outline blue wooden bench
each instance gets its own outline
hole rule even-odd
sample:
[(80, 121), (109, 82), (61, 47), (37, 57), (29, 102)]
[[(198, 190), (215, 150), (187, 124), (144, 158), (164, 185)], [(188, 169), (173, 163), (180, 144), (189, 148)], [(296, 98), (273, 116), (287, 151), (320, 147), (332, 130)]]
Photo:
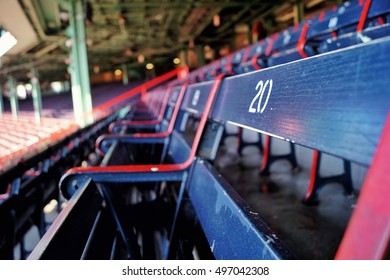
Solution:
[[(234, 192), (223, 179), (216, 176), (216, 171), (202, 160), (194, 164), (194, 156), (201, 137), (204, 130), (212, 134), (212, 138), (204, 139), (198, 152), (203, 156), (215, 157), (217, 141), (213, 137), (217, 134), (221, 135), (220, 130), (210, 127), (206, 127), (206, 123), (212, 103), (213, 98), (216, 94), (220, 83), (218, 79), (211, 88), (212, 83), (202, 83), (198, 85), (189, 86), (188, 91), (183, 101), (185, 113), (194, 113), (199, 114), (202, 107), (206, 106), (199, 122), (199, 126), (194, 137), (194, 143), (191, 150), (182, 137), (175, 130), (171, 137), (168, 151), (169, 159), (174, 163), (152, 165), (118, 166), (73, 169), (64, 177), (61, 185), (63, 194), (68, 197), (80, 186), (78, 193), (83, 193), (89, 182), (83, 180), (90, 177), (96, 183), (105, 185), (102, 192), (107, 204), (112, 205), (113, 209), (119, 207), (112, 203), (115, 199), (110, 193), (111, 189), (106, 184), (130, 182), (132, 183), (150, 181), (182, 181), (177, 206), (173, 216), (175, 226), (169, 225), (167, 231), (171, 231), (170, 244), (169, 248), (160, 250), (165, 252), (162, 257), (173, 258), (187, 258), (191, 254), (192, 248), (188, 251), (191, 245), (197, 244), (198, 250), (206, 252), (204, 244), (206, 239), (198, 240), (193, 236), (189, 236), (187, 232), (198, 231), (194, 226), (188, 228), (193, 222), (194, 218), (191, 210), (191, 206), (184, 191), (192, 181), (200, 176), (191, 175), (195, 172), (204, 174), (201, 179), (208, 181), (211, 187), (214, 183), (220, 188), (224, 186), (229, 193)], [(250, 253), (244, 258), (292, 258), (286, 248), (274, 238), (271, 231), (267, 231), (267, 235), (260, 235), (264, 242), (258, 245), (260, 249)], [(231, 221), (238, 225), (237, 232), (248, 233), (248, 226), (253, 228), (250, 232), (254, 239), (259, 237), (256, 227), (268, 228), (254, 213), (250, 214), (248, 205), (246, 210)], [(223, 258), (223, 250), (229, 249), (237, 253), (231, 257), (245, 256), (239, 252), (239, 245), (235, 242), (231, 242), (231, 246), (225, 246), (221, 243), (214, 244), (214, 248)], [(151, 255), (146, 249), (143, 243), (142, 254), (137, 246), (125, 246), (129, 249), (127, 255), (130, 259), (142, 257), (147, 258)], [(223, 203), (233, 210), (237, 209), (236, 200), (227, 198)], [(46, 237), (57, 233), (48, 231), (48, 235), (44, 238), (49, 244), (39, 246), (50, 247), (52, 238)], [(123, 217), (124, 213), (117, 209), (110, 211), (115, 213), (114, 217)], [(124, 232), (125, 227), (122, 222), (118, 222), (117, 227), (121, 228), (120, 232)], [(134, 240), (134, 236), (126, 236), (122, 240)], [(143, 238), (145, 235), (145, 229), (139, 229)], [(241, 224), (248, 219), (245, 227)], [(73, 220), (70, 216), (64, 220)], [(204, 236), (200, 230), (199, 237)], [(71, 206), (65, 213), (70, 212)], [(208, 253), (201, 253), (202, 257)], [(207, 98), (209, 90), (211, 95)], [(252, 218), (247, 218), (248, 213)], [(190, 196), (196, 197), (196, 193)], [(210, 173), (214, 175), (205, 176)], [(245, 204), (241, 200), (240, 204)], [(198, 244), (203, 242), (203, 245)]]
[[(387, 233), (389, 207), (385, 199), (381, 197), (372, 181), (382, 179), (389, 181), (382, 159), (383, 155), (377, 155), (379, 162), (373, 158), (383, 131), (388, 136), (388, 128), (385, 124), (390, 108), (389, 83), (390, 79), (388, 66), (390, 40), (380, 40), (374, 42), (260, 71), (217, 80), (210, 92), (217, 95), (208, 120), (219, 124), (227, 122), (367, 166), (379, 167), (379, 171), (373, 170), (363, 187), (364, 197), (358, 203), (352, 222), (347, 231), (356, 233), (363, 225), (377, 234), (375, 241), (370, 238), (359, 241), (365, 243), (363, 255), (358, 252), (360, 248), (349, 234), (344, 237), (337, 258), (364, 256), (368, 258), (385, 256), (390, 234)], [(145, 230), (136, 230), (137, 223), (123, 227), (123, 217), (131, 218), (134, 212), (123, 212), (114, 193), (119, 184), (133, 185), (142, 182), (181, 182), (175, 211), (172, 215), (173, 224), (166, 225), (166, 241), (160, 242), (163, 258), (191, 258), (194, 246), (201, 252), (200, 256), (228, 259), (264, 258), (268, 259), (293, 258), (293, 256), (261, 219), (260, 215), (252, 211), (208, 162), (209, 157), (204, 157), (203, 150), (215, 150), (215, 144), (208, 135), (208, 131), (203, 129), (209, 116), (209, 111), (205, 109), (195, 136), (198, 142), (202, 137), (206, 144), (189, 147), (177, 130), (173, 132), (170, 145), (170, 163), (161, 165), (109, 166), (71, 169), (63, 179), (61, 185), (62, 192), (72, 201), (90, 189), (95, 190), (94, 183), (98, 185), (101, 197), (111, 213), (119, 232), (130, 230), (122, 234), (122, 243), (128, 243), (127, 258), (150, 256), (139, 249), (134, 235)], [(365, 207), (373, 208), (368, 193), (375, 195), (375, 200), (384, 210), (376, 216), (378, 223), (365, 215)], [(52, 237), (59, 233), (53, 228), (35, 250), (31, 258), (40, 258), (36, 252), (42, 252), (51, 246)], [(193, 93), (187, 100), (192, 104), (196, 95), (203, 96), (197, 85), (192, 85)], [(73, 219), (68, 208), (61, 218), (71, 223)], [(383, 142), (378, 146), (388, 154), (388, 144)], [(184, 154), (175, 152), (176, 148), (183, 151), (183, 146), (188, 151)], [(92, 216), (91, 220), (98, 215), (96, 210)], [(351, 249), (355, 254), (346, 254)], [(345, 88), (352, 89), (346, 93)]]
[(168, 99), (165, 100), (166, 104), (161, 108), (163, 111), (159, 113), (162, 117), (155, 120), (147, 121), (131, 121), (117, 121), (110, 124), (110, 131), (115, 134), (106, 134), (99, 137), (96, 143), (96, 147), (101, 154), (105, 154), (110, 146), (115, 142), (128, 143), (134, 142), (135, 139), (156, 138), (163, 139), (161, 140), (168, 138), (172, 132), (175, 124), (178, 117), (180, 108), (187, 86), (178, 86), (174, 88), (168, 88), (167, 93)]
[[(132, 131), (141, 130), (147, 129), (152, 131), (156, 131), (163, 121), (166, 116), (166, 112), (169, 100), (173, 101), (170, 87), (167, 88), (169, 89), (161, 90), (154, 92), (155, 97), (158, 101), (157, 106), (158, 110), (154, 107), (155, 103), (151, 101), (150, 107), (151, 115), (149, 119), (145, 119), (145, 118), (141, 120), (133, 115), (137, 113), (132, 112), (128, 114), (114, 122), (111, 123), (109, 127), (109, 133), (118, 133), (125, 127), (127, 128), (132, 127)], [(137, 111), (137, 108), (131, 108), (131, 111)]]
[[(329, 11), (324, 11), (316, 17), (312, 18), (279, 33), (275, 33), (264, 40), (256, 43), (246, 49), (236, 52), (231, 60), (231, 69), (237, 69), (236, 73), (247, 72), (304, 58), (353, 45), (388, 36), (390, 31), (387, 21), (387, 16), (389, 12), (389, 1), (379, 0), (365, 1), (357, 0), (347, 2)], [(351, 174), (351, 165), (349, 161), (343, 159), (343, 172), (335, 176), (321, 176), (319, 171), (322, 165), (322, 154), (317, 151), (313, 151), (312, 176), (303, 202), (307, 204), (317, 204), (318, 200), (315, 194), (318, 189), (331, 182), (341, 183), (346, 194), (353, 193)], [(289, 152), (281, 155), (274, 155), (271, 151), (273, 139), (266, 135), (264, 142), (259, 135), (257, 142), (249, 142), (243, 141), (243, 130), (239, 129), (238, 133), (231, 133), (226, 136), (238, 135), (238, 149), (239, 155), (247, 145), (257, 145), (263, 154), (263, 159), (260, 174), (265, 175), (270, 175), (270, 168), (273, 163), (282, 159), (290, 162), (293, 170), (299, 170), (293, 143), (289, 142)], [(221, 59), (221, 65), (226, 68), (227, 59)], [(214, 69), (216, 64), (208, 67)]]

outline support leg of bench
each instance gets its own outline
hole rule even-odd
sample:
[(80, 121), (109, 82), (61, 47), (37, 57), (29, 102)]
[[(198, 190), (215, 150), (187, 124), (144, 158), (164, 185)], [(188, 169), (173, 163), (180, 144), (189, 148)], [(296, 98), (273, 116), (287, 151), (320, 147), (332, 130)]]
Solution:
[(194, 233), (196, 229), (197, 221), (195, 211), (192, 206), (188, 198), (189, 197), (183, 197), (178, 205), (178, 211), (175, 217), (175, 225), (172, 231), (167, 259), (193, 259), (192, 251), (194, 246)]
[(258, 147), (261, 153), (264, 153), (263, 143), (262, 142), (262, 138), (261, 134), (258, 134), (258, 140), (255, 142), (245, 142), (243, 139), (243, 133), (244, 129), (240, 127), (239, 126), (238, 137), (238, 151), (239, 155), (243, 155), (242, 154), (243, 149), (247, 146), (254, 146)]
[(272, 139), (271, 137), (267, 135), (266, 137), (264, 150), (263, 155), (263, 159), (260, 174), (264, 176), (269, 176), (270, 174), (270, 167), (272, 163), (278, 160), (284, 159), (289, 161), (291, 163), (293, 171), (298, 169), (298, 164), (296, 159), (295, 148), (294, 144), (290, 142), (289, 141), (290, 148), (290, 152), (286, 154), (280, 155), (272, 155), (271, 152)]
[(120, 209), (120, 204), (115, 201), (113, 195), (111, 191), (108, 187), (102, 186), (102, 190), (103, 196), (105, 200), (108, 205), (115, 222), (125, 244), (126, 248), (128, 252), (128, 259), (141, 259), (140, 249), (136, 239), (136, 236), (134, 232), (132, 227), (127, 224), (123, 216), (124, 211)]
[(353, 190), (351, 174), (351, 166), (350, 161), (343, 159), (344, 172), (342, 174), (331, 176), (327, 176), (325, 177), (320, 175), (322, 153), (318, 151), (313, 151), (313, 157), (311, 173), (310, 181), (308, 189), (305, 197), (302, 202), (307, 205), (318, 205), (319, 202), (318, 197), (319, 192), (326, 184), (333, 183), (338, 183), (343, 186), (345, 195), (349, 195), (353, 193)]

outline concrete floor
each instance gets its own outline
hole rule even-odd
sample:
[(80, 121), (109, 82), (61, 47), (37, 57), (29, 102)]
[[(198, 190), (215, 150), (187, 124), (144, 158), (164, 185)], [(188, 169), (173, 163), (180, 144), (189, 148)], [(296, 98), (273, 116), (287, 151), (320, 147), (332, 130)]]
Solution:
[[(352, 172), (355, 194), (347, 196), (343, 194), (343, 188), (337, 184), (326, 185), (321, 191), (319, 196), (320, 202), (318, 206), (307, 206), (301, 202), (306, 192), (310, 176), (310, 166), (313, 152), (305, 148), (296, 146), (296, 156), (301, 169), (297, 172), (292, 171), (291, 164), (284, 160), (276, 162), (271, 166), (271, 174), (268, 178), (259, 175), (262, 157), (258, 148), (254, 146), (249, 146), (244, 149), (242, 157), (236, 153), (237, 137), (228, 137), (220, 150), (215, 164), (217, 168), (254, 210), (259, 213), (276, 234), (299, 259), (333, 259), (355, 205), (358, 193), (366, 173), (366, 168), (352, 164)], [(321, 173), (326, 176), (342, 172), (342, 160), (326, 155)], [(289, 147), (285, 142), (275, 139), (272, 149), (272, 154), (284, 153)], [(246, 141), (253, 142), (258, 137), (256, 133), (245, 131)]]

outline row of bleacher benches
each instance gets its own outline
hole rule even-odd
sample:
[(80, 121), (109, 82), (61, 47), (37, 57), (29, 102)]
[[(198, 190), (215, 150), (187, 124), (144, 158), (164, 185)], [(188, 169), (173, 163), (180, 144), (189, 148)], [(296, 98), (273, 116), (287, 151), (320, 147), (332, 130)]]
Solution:
[[(253, 212), (234, 190), (218, 173), (209, 162), (213, 160), (222, 134), (221, 127), (227, 122), (270, 134), (286, 140), (366, 165), (370, 165), (388, 115), (390, 98), (388, 92), (389, 74), (384, 63), (388, 56), (389, 40), (384, 40), (258, 72), (225, 78), (221, 75), (214, 81), (158, 89), (150, 92), (151, 96), (169, 94), (167, 121), (175, 118), (175, 129), (165, 134), (161, 131), (154, 133), (133, 132), (145, 120), (145, 106), (138, 106), (131, 118), (136, 122), (128, 121), (111, 124), (112, 132), (121, 127), (119, 135), (102, 135), (98, 141), (98, 147), (105, 156), (102, 166), (73, 168), (62, 178), (61, 190), (65, 197), (70, 199), (68, 206), (43, 239), (30, 258), (46, 259), (69, 258), (74, 259), (105, 258), (152, 258), (185, 259), (193, 257), (195, 247), (200, 258), (237, 259), (287, 259), (295, 257), (262, 220), (258, 213)], [(190, 145), (184, 137), (183, 129), (191, 127), (189, 114), (200, 118)], [(266, 88), (265, 93), (257, 95), (259, 87)], [(356, 91), (356, 79), (362, 81)], [(345, 88), (352, 88), (346, 98)], [(320, 101), (326, 99), (326, 106)], [(341, 250), (339, 257), (344, 257)]]
[[(237, 51), (191, 73), (187, 80), (193, 82), (211, 80), (220, 73), (225, 73), (229, 75), (240, 74), (275, 66), (297, 60), (367, 42), (390, 35), (390, 2), (380, 0), (356, 1), (347, 1), (341, 5), (328, 11), (324, 11), (319, 14), (285, 30), (271, 35), (243, 49)], [(318, 204), (318, 192), (322, 187), (330, 182), (340, 183), (343, 187), (346, 194), (350, 194), (353, 192), (350, 161), (343, 160), (344, 171), (340, 174), (335, 176), (323, 176), (319, 174), (322, 164), (322, 152), (314, 150), (313, 154), (312, 173), (308, 190), (303, 200), (306, 204), (313, 205)], [(264, 158), (262, 163), (261, 174), (270, 175), (270, 166), (276, 161), (281, 159), (288, 160), (294, 169), (298, 169), (297, 158), (296, 160), (294, 145), (290, 143), (290, 150), (287, 154), (277, 155), (272, 155), (272, 138), (266, 135), (264, 145), (261, 136), (255, 144), (259, 146), (263, 153)], [(240, 140), (238, 150), (241, 154), (244, 147), (253, 143), (245, 143), (242, 138), (243, 131), (240, 127), (238, 134)]]
[[(260, 67), (272, 66), (277, 57), (291, 61), (302, 57), (302, 50), (315, 43), (313, 55), (340, 38), (368, 38), (368, 31), (373, 30), (382, 37), (387, 36), (388, 1), (353, 1), (287, 30), (278, 39), (276, 35), (191, 73), (186, 80), (178, 80), (143, 94), (139, 100), (131, 102), (132, 108), (124, 120), (111, 123), (110, 130), (113, 134), (100, 136), (97, 142), (97, 149), (104, 157), (100, 167), (73, 168), (63, 177), (60, 186), (62, 192), (69, 202), (32, 254), (29, 259), (92, 259), (145, 258), (191, 259), (196, 255), (201, 258), (236, 259), (290, 259), (295, 257), (265, 223), (218, 173), (212, 165), (223, 134), (224, 124), (230, 123), (301, 145), (367, 166), (372, 165), (356, 210), (338, 253), (337, 258), (378, 258), (385, 257), (389, 238), (386, 227), (389, 223), (389, 210), (382, 194), (386, 186), (373, 186), (372, 182), (379, 179), (390, 181), (380, 160), (389, 154), (386, 143), (378, 146), (386, 151), (375, 156), (376, 160), (372, 161), (383, 131), (390, 130), (385, 124), (388, 115), (390, 98), (388, 91), (390, 80), (387, 62), (389, 56), (390, 40), (384, 39), (339, 51), (255, 72), (251, 71)], [(373, 237), (363, 241), (355, 236), (356, 231), (369, 226)], [(321, 36), (308, 37), (314, 25), (320, 30), (321, 23), (324, 27)], [(361, 212), (370, 211), (378, 217), (374, 225)], [(246, 75), (224, 77), (222, 73), (230, 75), (249, 71)], [(376, 197), (374, 203), (370, 202), (370, 196)]]
[(26, 157), (15, 165), (0, 173), (0, 224), (0, 259), (13, 259), (17, 257), (24, 259), (31, 253), (25, 248), (31, 247), (29, 240), (25, 240), (29, 231), (35, 227), (41, 238), (51, 222), (47, 220), (44, 210), (45, 206), (53, 199), (58, 201), (57, 211), (59, 212), (61, 200), (58, 186), (61, 176), (71, 167), (83, 164), (99, 164), (103, 158), (95, 152), (95, 140), (103, 133), (107, 133), (109, 124), (126, 113), (128, 108), (122, 104), (124, 99), (128, 102), (139, 97), (141, 91), (146, 87), (152, 86), (179, 74), (179, 71), (172, 71), (127, 92), (109, 101), (107, 105), (101, 105), (94, 109), (95, 122), (92, 124), (62, 138), (57, 137), (55, 142), (50, 145), (46, 143), (40, 143), (42, 152), (36, 152), (30, 157)]
[[(25, 250), (24, 241), (24, 236), (32, 226), (36, 226), (41, 237), (46, 232), (47, 223), (45, 219), (44, 208), (53, 198), (59, 201), (59, 195), (58, 184), (61, 177), (66, 170), (75, 165), (80, 165), (84, 160), (89, 160), (89, 156), (94, 150), (94, 142), (99, 135), (107, 130), (107, 125), (116, 118), (118, 113), (116, 113), (97, 121), (93, 124), (78, 131), (53, 144), (42, 151), (20, 162), (12, 168), (10, 168), (0, 174), (0, 193), (2, 194), (0, 200), (0, 259), (14, 259), (14, 247), (20, 243), (20, 254), (21, 258), (26, 258), (29, 253)], [(99, 158), (95, 158), (94, 161), (99, 162)]]

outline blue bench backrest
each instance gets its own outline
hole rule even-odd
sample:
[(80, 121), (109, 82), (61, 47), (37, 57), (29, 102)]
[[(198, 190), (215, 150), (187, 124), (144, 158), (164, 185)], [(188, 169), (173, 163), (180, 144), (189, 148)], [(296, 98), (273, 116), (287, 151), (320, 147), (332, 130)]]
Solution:
[(284, 51), (282, 50), (288, 49), (292, 47), (295, 47), (298, 42), (300, 38), (301, 33), (305, 25), (309, 22), (305, 20), (298, 24), (299, 25), (292, 26), (287, 29), (286, 30), (281, 32), (280, 35), (275, 41), (273, 45), (273, 50), (277, 50), (279, 52)]
[(170, 119), (174, 110), (175, 105), (179, 95), (180, 91), (182, 87), (183, 86), (175, 86), (170, 93), (169, 99), (168, 100), (167, 109), (165, 113), (165, 119)]
[[(337, 12), (333, 12), (328, 13), (328, 17), (325, 18), (321, 21), (314, 21), (309, 29), (307, 38), (315, 37), (320, 35), (329, 34), (335, 30), (340, 30), (341, 34), (350, 32), (355, 31), (361, 15), (364, 5), (363, 1), (359, 4), (359, 0), (344, 3), (337, 8)], [(384, 0), (372, 0), (369, 9), (367, 16), (366, 25), (369, 24), (368, 21), (382, 15), (387, 15), (390, 11), (390, 1)]]
[(202, 82), (191, 85), (188, 86), (183, 100), (181, 106), (180, 111), (180, 115), (178, 120), (174, 128), (180, 131), (184, 131), (187, 123), (187, 119), (190, 113), (198, 116), (202, 115), (204, 109), (213, 83), (211, 80), (207, 82)]
[(390, 107), (390, 67), (388, 63), (390, 56), (390, 40), (383, 40), (377, 43), (361, 45), (341, 51), (307, 59), (298, 63), (291, 63), (240, 76), (226, 78), (219, 93), (212, 116), (213, 119), (227, 121), (292, 142), (363, 164), (369, 165), (376, 147), (387, 115)]
[(242, 63), (245, 58), (245, 54), (248, 53), (249, 53), (250, 46), (248, 46), (246, 47), (236, 51), (232, 54), (231, 65), (231, 70), (235, 73), (239, 73), (240, 64)]
[(213, 84), (212, 80), (208, 82), (204, 82), (191, 85), (188, 86), (187, 89), (185, 96), (182, 103), (181, 109), (182, 111), (186, 111), (197, 115), (201, 115), (202, 114), (207, 101), (207, 99), (211, 90)]
[(346, 34), (344, 34), (336, 38), (328, 39), (321, 43), (318, 48), (318, 53), (324, 53), (335, 50), (344, 48), (349, 46), (367, 42), (388, 36), (390, 36), (390, 22), (380, 26), (376, 26), (367, 28), (360, 32), (353, 32)]

